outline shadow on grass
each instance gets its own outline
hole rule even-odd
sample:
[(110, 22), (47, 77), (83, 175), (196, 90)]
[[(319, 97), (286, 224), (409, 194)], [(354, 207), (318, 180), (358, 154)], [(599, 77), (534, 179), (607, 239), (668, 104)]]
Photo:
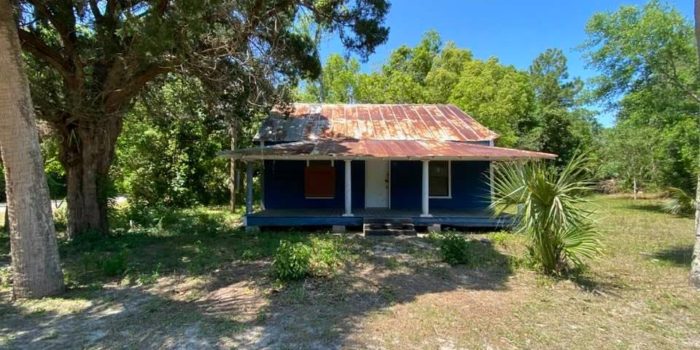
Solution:
[[(364, 318), (398, 304), (411, 303), (423, 295), (461, 290), (507, 291), (507, 280), (513, 272), (508, 258), (488, 244), (479, 245), (481, 263), (452, 267), (440, 262), (434, 245), (422, 239), (340, 237), (352, 256), (342, 271), (334, 277), (326, 279), (311, 279), (279, 285), (269, 277), (269, 264), (280, 240), (305, 241), (311, 238), (308, 234), (267, 232), (251, 235), (230, 224), (230, 218), (220, 212), (206, 211), (181, 211), (175, 215), (168, 214), (139, 226), (115, 226), (115, 235), (107, 237), (87, 235), (72, 241), (62, 241), (60, 245), (62, 262), (71, 290), (56, 302), (85, 302), (84, 310), (62, 313), (57, 311), (29, 312), (24, 304), (10, 302), (7, 297), (0, 297), (0, 347), (48, 348), (85, 347), (140, 347), (190, 348), (213, 347), (223, 343), (226, 347), (249, 348), (335, 348), (353, 345), (353, 336)], [(182, 277), (204, 277), (206, 281), (188, 302), (179, 297)], [(147, 286), (112, 284), (125, 279)], [(173, 285), (164, 288), (164, 279)]]
[(75, 289), (58, 298), (45, 299), (39, 302), (47, 304), (66, 305), (77, 304), (80, 310), (75, 312), (66, 312), (55, 306), (33, 309), (22, 304), (7, 302), (7, 298), (0, 298), (0, 310), (4, 316), (0, 320), (0, 347), (15, 349), (111, 348), (215, 348), (216, 342), (222, 334), (233, 336), (245, 328), (245, 324), (223, 317), (208, 315), (202, 312), (196, 304), (168, 299), (138, 287), (90, 291)]
[(684, 267), (690, 266), (692, 260), (693, 246), (691, 245), (682, 245), (668, 248), (656, 252), (651, 256), (654, 258), (671, 264), (675, 266)]
[(497, 252), (488, 244), (481, 248), (491, 251), (484, 254), (492, 259), (479, 266), (450, 266), (435, 260), (435, 254), (425, 253), (431, 244), (418, 238), (407, 239), (393, 238), (356, 238), (366, 246), (358, 251), (355, 262), (347, 272), (329, 280), (311, 280), (289, 283), (276, 295), (271, 298), (265, 314), (271, 317), (265, 324), (260, 337), (243, 346), (247, 348), (361, 348), (364, 344), (357, 344), (355, 337), (365, 318), (380, 313), (394, 305), (412, 303), (423, 295), (445, 293), (463, 290), (508, 291), (507, 280), (513, 271), (507, 262), (508, 258)]
[(662, 204), (656, 201), (652, 202), (645, 201), (645, 200), (640, 199), (636, 201), (632, 201), (632, 203), (625, 205), (624, 208), (633, 210), (649, 212), (661, 214), (669, 214), (665, 210)]

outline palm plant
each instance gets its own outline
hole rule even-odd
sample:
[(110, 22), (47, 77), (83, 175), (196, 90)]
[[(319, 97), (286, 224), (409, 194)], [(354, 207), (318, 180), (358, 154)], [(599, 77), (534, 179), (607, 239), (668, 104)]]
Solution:
[(512, 207), (517, 207), (516, 222), (516, 232), (524, 234), (529, 238), (529, 251), (534, 262), (547, 274), (560, 274), (566, 272), (570, 263), (577, 267), (581, 267), (586, 259), (594, 258), (600, 251), (601, 245), (590, 219), (591, 212), (582, 206), (587, 200), (582, 196), (592, 188), (587, 178), (588, 172), (586, 168), (587, 158), (582, 155), (576, 155), (561, 171), (542, 162), (514, 163), (506, 163), (496, 166), (492, 186), (494, 198), (491, 207), (497, 215)]
[(668, 199), (664, 202), (663, 207), (664, 211), (674, 215), (683, 216), (687, 216), (691, 215), (695, 212), (696, 204), (695, 198), (680, 188), (671, 187), (667, 189), (668, 195)]

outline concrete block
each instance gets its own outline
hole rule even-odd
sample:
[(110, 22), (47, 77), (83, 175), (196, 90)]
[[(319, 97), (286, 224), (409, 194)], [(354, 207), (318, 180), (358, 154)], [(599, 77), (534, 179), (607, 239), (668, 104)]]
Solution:
[(441, 225), (439, 224), (432, 224), (434, 225), (429, 225), (427, 229), (428, 229), (428, 232), (433, 232), (437, 233), (441, 232)]

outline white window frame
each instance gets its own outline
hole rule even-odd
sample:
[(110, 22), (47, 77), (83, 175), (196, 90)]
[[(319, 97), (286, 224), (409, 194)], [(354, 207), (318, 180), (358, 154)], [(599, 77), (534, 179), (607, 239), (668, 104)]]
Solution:
[[(452, 181), (451, 164), (452, 160), (447, 160), (448, 168), (448, 195), (446, 196), (433, 196), (429, 195), (430, 200), (431, 199), (451, 199), (452, 197)], [(430, 176), (430, 170), (428, 167), (428, 176)], [(430, 189), (428, 189), (428, 193), (430, 193)], [(431, 162), (429, 162), (429, 168)]]

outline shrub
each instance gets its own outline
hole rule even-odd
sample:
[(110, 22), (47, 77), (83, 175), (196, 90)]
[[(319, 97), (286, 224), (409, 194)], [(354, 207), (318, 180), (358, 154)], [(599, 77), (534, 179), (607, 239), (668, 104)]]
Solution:
[(276, 277), (282, 280), (294, 280), (304, 278), (308, 276), (323, 277), (332, 275), (340, 265), (342, 258), (342, 253), (338, 245), (336, 240), (323, 239), (314, 237), (307, 243), (298, 242), (294, 243), (287, 241), (281, 241), (274, 258), (273, 265), (273, 272)]
[(449, 232), (444, 234), (440, 243), (440, 250), (443, 261), (451, 265), (468, 264), (470, 263), (469, 248), (469, 242), (463, 237), (457, 234)]
[(119, 276), (123, 275), (127, 269), (127, 265), (128, 261), (126, 253), (122, 251), (116, 254), (113, 254), (104, 259), (99, 263), (102, 274), (108, 277), (112, 277)]
[(503, 231), (500, 231), (495, 233), (491, 236), (491, 240), (495, 243), (493, 244), (504, 246), (511, 238), (511, 233)]
[(340, 264), (341, 257), (341, 253), (335, 240), (326, 240), (318, 238), (313, 238), (311, 241), (312, 254), (310, 264), (310, 274), (319, 277), (332, 275), (336, 270)]
[(64, 231), (67, 226), (67, 206), (64, 202), (64, 204), (57, 208), (52, 208), (53, 212), (53, 217), (55, 226), (58, 231)]
[(669, 198), (665, 201), (663, 205), (663, 209), (667, 212), (674, 215), (683, 216), (689, 216), (694, 214), (696, 205), (695, 200), (693, 197), (681, 189), (672, 187), (667, 189)]
[(304, 278), (309, 274), (311, 259), (311, 248), (303, 243), (300, 242), (294, 243), (287, 241), (281, 241), (279, 247), (276, 252), (273, 263), (273, 269), (275, 276), (283, 280), (292, 280)]

